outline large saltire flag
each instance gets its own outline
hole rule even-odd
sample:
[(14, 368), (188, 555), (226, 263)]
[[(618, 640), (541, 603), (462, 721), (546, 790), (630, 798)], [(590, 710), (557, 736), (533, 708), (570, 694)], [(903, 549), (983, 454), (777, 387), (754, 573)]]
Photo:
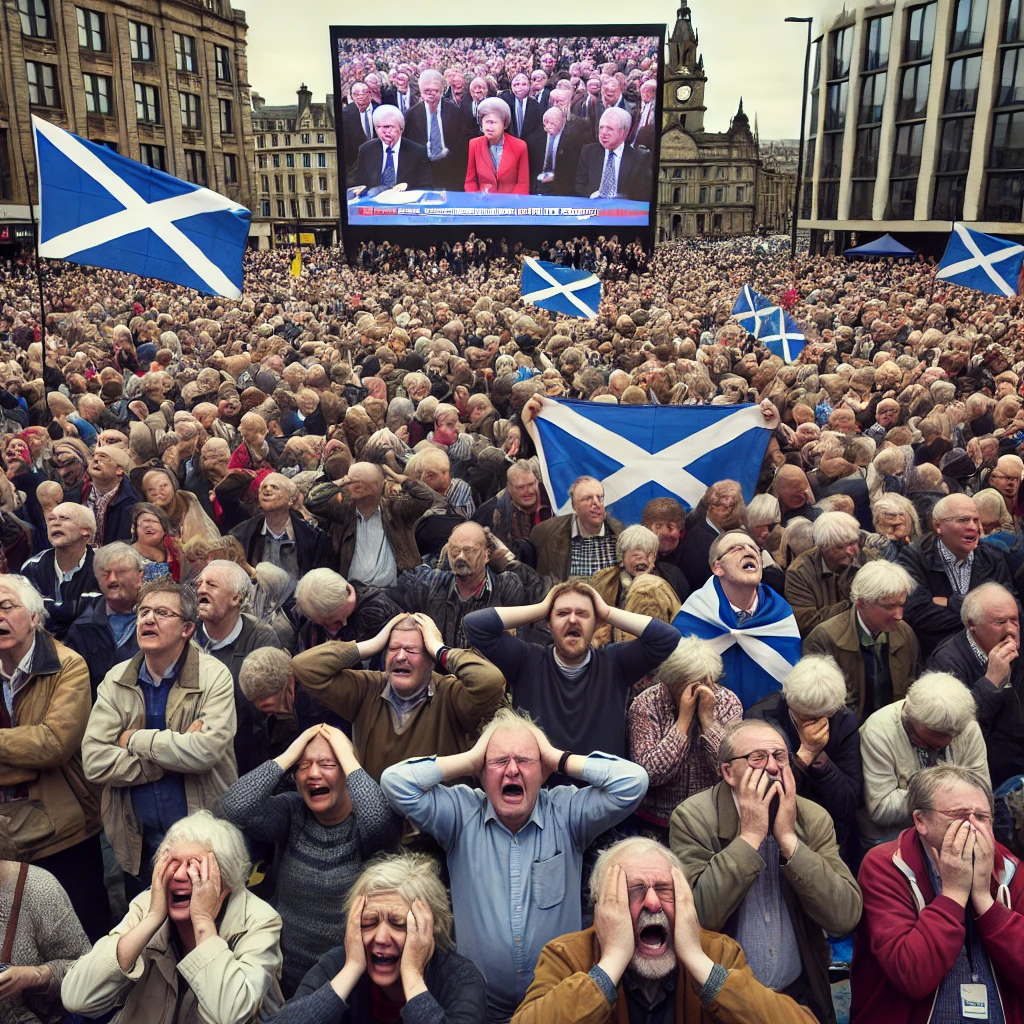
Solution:
[(226, 197), (117, 154), (108, 147), (91, 143), (32, 115), (32, 122), (40, 189), (39, 256), (124, 271), (231, 298), (240, 298), (243, 281), (242, 258), (249, 230), (250, 211)]
[(537, 448), (544, 481), (555, 515), (571, 511), (568, 489), (577, 476), (590, 475), (602, 481), (608, 513), (626, 523), (639, 523), (644, 505), (655, 497), (673, 497), (689, 508), (696, 505), (708, 486), (725, 478), (740, 482), (746, 501), (752, 498), (771, 433), (758, 405), (700, 406), (656, 405), (616, 405), (584, 401), (544, 399), (541, 412), (527, 426)]
[(555, 312), (582, 318), (597, 318), (601, 296), (601, 280), (591, 272), (524, 257), (521, 281), (522, 300), (524, 304), (529, 304)]
[(805, 336), (796, 323), (783, 308), (775, 307), (773, 313), (761, 324), (759, 332), (756, 336), (772, 353), (781, 357), (786, 363), (790, 363), (798, 357), (806, 342)]
[(732, 315), (751, 335), (758, 336), (763, 326), (779, 307), (771, 303), (748, 285), (744, 285), (734, 304)]
[(984, 292), (1012, 298), (1021, 293), (1022, 264), (1024, 264), (1024, 246), (995, 236), (972, 230), (956, 222), (936, 272), (936, 278)]

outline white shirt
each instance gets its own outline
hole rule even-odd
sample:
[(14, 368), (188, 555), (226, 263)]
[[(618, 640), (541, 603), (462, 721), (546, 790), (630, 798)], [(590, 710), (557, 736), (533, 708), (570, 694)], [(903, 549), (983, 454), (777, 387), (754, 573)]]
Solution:
[(58, 563), (55, 551), (54, 564), (55, 576), (57, 585), (54, 604), (58, 606), (62, 603), (62, 598), (61, 587), (63, 583), (69, 582), (84, 565), (88, 552), (88, 546), (79, 563), (66, 573), (62, 572)]
[(210, 638), (203, 626), (203, 633), (206, 638), (205, 651), (211, 651), (218, 650), (231, 645), (236, 641), (242, 630), (244, 622), (240, 614), (233, 630), (226, 637), (221, 640), (215, 641)]
[(13, 722), (13, 692), (16, 684), (20, 685), (21, 680), (30, 673), (36, 644), (34, 633), (31, 646), (10, 677), (3, 674), (0, 668), (0, 679), (2, 679), (2, 693), (8, 716)]
[[(374, 133), (372, 118), (373, 107), (371, 102), (364, 111), (359, 112), (360, 125), (367, 139), (373, 139)], [(369, 131), (367, 134), (367, 124), (369, 124)]]
[[(625, 140), (613, 151), (609, 151), (605, 150), (604, 162), (602, 169), (601, 182), (604, 178), (604, 170), (611, 153), (616, 157), (614, 169), (614, 181), (615, 191), (618, 192), (618, 182), (621, 171), (621, 167), (622, 157), (625, 146)], [(595, 198), (599, 196), (600, 192), (600, 184), (599, 188), (591, 194), (591, 198)]]
[[(396, 174), (396, 183), (397, 179), (398, 156), (401, 142), (401, 136), (392, 146), (393, 164)], [(381, 157), (381, 174), (383, 175), (387, 160), (387, 146), (381, 141), (382, 148)]]

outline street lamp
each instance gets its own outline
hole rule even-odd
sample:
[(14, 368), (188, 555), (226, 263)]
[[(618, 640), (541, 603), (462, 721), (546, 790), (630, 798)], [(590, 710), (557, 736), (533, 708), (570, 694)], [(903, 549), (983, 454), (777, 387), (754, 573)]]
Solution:
[(813, 17), (785, 17), (785, 23), (806, 23), (807, 29), (807, 35), (804, 66), (798, 158), (798, 165), (796, 175), (796, 189), (793, 204), (791, 231), (791, 260), (795, 260), (797, 248), (797, 230), (802, 188), (802, 179), (805, 147), (806, 113), (811, 45), (812, 25)]

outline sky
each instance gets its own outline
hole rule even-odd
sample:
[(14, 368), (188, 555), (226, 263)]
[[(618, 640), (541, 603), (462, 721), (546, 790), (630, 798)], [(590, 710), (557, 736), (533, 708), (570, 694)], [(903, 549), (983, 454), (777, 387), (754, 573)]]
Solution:
[[(806, 26), (783, 22), (786, 16), (815, 16), (814, 35), (818, 35), (821, 16), (833, 17), (842, 7), (836, 0), (691, 0), (691, 14), (707, 76), (705, 129), (709, 131), (725, 131), (741, 97), (752, 125), (757, 114), (761, 139), (789, 139), (798, 137)], [(351, 13), (357, 4), (310, 0), (292, 4), (274, 0), (233, 0), (234, 6), (245, 9), (248, 25), (247, 56), (250, 86), (270, 104), (296, 103), (296, 89), (304, 82), (319, 102), (333, 90), (329, 38), (330, 25), (384, 24), (405, 25), (429, 23), (427, 4), (398, 0), (379, 9), (368, 3), (357, 7), (371, 16), (355, 19)], [(521, 11), (505, 5), (481, 5), (478, 0), (447, 0), (433, 8), (443, 11), (443, 24), (528, 24), (537, 11), (554, 15), (547, 20), (573, 24), (575, 9), (566, 5), (526, 4)], [(678, 8), (675, 0), (586, 0), (586, 22), (593, 24), (621, 24), (625, 12), (635, 24), (666, 23), (666, 36), (671, 34)]]

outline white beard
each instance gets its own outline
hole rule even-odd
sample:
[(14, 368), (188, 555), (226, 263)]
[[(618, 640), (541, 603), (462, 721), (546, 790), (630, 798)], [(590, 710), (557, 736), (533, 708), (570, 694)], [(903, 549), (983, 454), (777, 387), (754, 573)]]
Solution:
[(670, 975), (676, 968), (676, 954), (672, 948), (668, 948), (665, 952), (654, 958), (644, 956), (638, 952), (634, 953), (629, 966), (631, 972), (641, 978), (648, 980), (660, 980)]

